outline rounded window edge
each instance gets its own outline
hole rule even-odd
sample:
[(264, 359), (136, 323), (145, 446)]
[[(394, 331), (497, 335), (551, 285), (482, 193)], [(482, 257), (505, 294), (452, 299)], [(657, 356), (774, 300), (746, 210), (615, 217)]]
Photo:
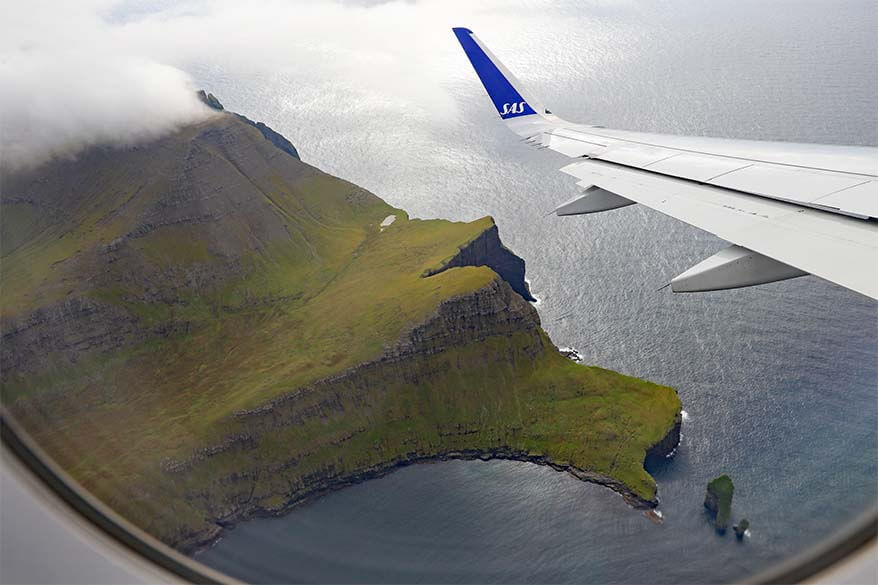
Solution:
[(56, 497), (79, 517), (98, 529), (129, 552), (187, 582), (195, 583), (232, 585), (240, 582), (212, 569), (178, 552), (148, 534), (128, 521), (90, 494), (49, 457), (4, 408), (0, 412), (0, 434), (4, 455), (12, 456)]

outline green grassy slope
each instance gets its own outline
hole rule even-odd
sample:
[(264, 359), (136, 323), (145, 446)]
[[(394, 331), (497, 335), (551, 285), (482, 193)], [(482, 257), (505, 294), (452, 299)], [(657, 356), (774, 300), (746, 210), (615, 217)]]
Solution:
[[(124, 151), (96, 149), (80, 158), (6, 178), (0, 216), (2, 244), (3, 401), (16, 417), (73, 476), (128, 517), (171, 544), (185, 548), (209, 538), (221, 524), (256, 513), (277, 510), (323, 488), (390, 465), (456, 451), (527, 453), (614, 479), (646, 502), (655, 498), (655, 483), (642, 467), (645, 451), (664, 437), (677, 420), (680, 403), (673, 390), (597, 368), (582, 367), (560, 356), (540, 328), (537, 313), (487, 266), (454, 267), (425, 278), (494, 224), (489, 217), (471, 223), (413, 220), (362, 189), (305, 165), (264, 140), (257, 130), (226, 114), (150, 145)], [(379, 222), (392, 213), (397, 220), (382, 231)]]

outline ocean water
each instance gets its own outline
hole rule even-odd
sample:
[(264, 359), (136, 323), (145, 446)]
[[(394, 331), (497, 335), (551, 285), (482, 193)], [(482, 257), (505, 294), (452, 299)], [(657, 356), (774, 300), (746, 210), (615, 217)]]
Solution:
[[(738, 580), (809, 548), (878, 503), (878, 303), (814, 277), (739, 290), (680, 296), (660, 289), (672, 277), (726, 245), (717, 238), (637, 205), (594, 216), (557, 218), (546, 213), (576, 193), (573, 181), (556, 170), (568, 159), (521, 144), (499, 121), (448, 28), (468, 24), (553, 112), (571, 120), (642, 131), (789, 141), (878, 145), (878, 60), (873, 46), (878, 14), (873, 2), (810, 1), (786, 2), (672, 0), (644, 5), (627, 2), (508, 3), (509, 13), (451, 12), (416, 20), (423, 3), (407, 4), (406, 15), (423, 28), (410, 52), (387, 45), (358, 69), (374, 66), (387, 81), (405, 75), (406, 85), (357, 85), (363, 74), (340, 75), (351, 52), (330, 50), (336, 42), (355, 49), (357, 40), (326, 38), (326, 71), (291, 55), (288, 67), (241, 69), (213, 59), (184, 65), (230, 109), (264, 121), (291, 139), (306, 161), (367, 188), (415, 216), (470, 220), (489, 214), (496, 218), (503, 241), (525, 260), (543, 325), (557, 345), (577, 347), (584, 361), (675, 387), (687, 414), (677, 455), (650, 470), (657, 480), (664, 524), (654, 525), (610, 491), (539, 466), (513, 462), (450, 462), (419, 465), (331, 494), (280, 519), (257, 519), (240, 524), (198, 560), (252, 581), (387, 582), (716, 582)], [(714, 533), (701, 506), (706, 482), (722, 472), (735, 481), (733, 519), (750, 518), (752, 534), (742, 542)], [(357, 8), (365, 29), (378, 5)], [(363, 35), (362, 52), (376, 51), (371, 35)]]

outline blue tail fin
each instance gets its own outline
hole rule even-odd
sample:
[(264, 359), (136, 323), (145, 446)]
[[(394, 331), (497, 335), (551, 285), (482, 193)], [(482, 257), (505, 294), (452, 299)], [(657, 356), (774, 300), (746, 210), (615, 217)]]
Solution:
[(520, 84), (514, 77), (475, 36), (468, 28), (457, 27), (452, 29), (480, 79), (501, 118), (506, 119), (522, 116), (537, 114), (540, 109), (539, 105), (523, 97)]

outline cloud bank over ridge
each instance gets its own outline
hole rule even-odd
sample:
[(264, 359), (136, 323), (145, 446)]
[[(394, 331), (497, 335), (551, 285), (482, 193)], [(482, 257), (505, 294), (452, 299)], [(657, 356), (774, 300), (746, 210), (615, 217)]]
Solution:
[(227, 0), (84, 0), (73, 4), (36, 0), (9, 6), (0, 26), (0, 161), (6, 166), (36, 164), (54, 156), (72, 155), (81, 148), (96, 144), (124, 145), (163, 134), (210, 113), (195, 97), (192, 76), (209, 69), (214, 80), (218, 70), (229, 78), (290, 75), (300, 87), (307, 87), (314, 104), (333, 104), (326, 124), (379, 113), (398, 112), (401, 125), (410, 114), (446, 121), (455, 114), (456, 103), (447, 88), (450, 70), (471, 76), (450, 36), (450, 26), (490, 24), (496, 30), (521, 31), (522, 11), (539, 20), (556, 17), (551, 1), (534, 13), (534, 3), (488, 1), (474, 4), (463, 0), (380, 1), (256, 0), (244, 3)]
[(60, 3), (36, 1), (8, 7), (0, 28), (0, 160), (5, 167), (31, 166), (54, 156), (72, 155), (81, 148), (96, 144), (124, 145), (163, 134), (191, 121), (211, 115), (194, 95), (194, 86), (189, 76), (180, 69), (157, 61), (119, 35), (116, 27), (101, 17), (108, 4), (102, 2)]

